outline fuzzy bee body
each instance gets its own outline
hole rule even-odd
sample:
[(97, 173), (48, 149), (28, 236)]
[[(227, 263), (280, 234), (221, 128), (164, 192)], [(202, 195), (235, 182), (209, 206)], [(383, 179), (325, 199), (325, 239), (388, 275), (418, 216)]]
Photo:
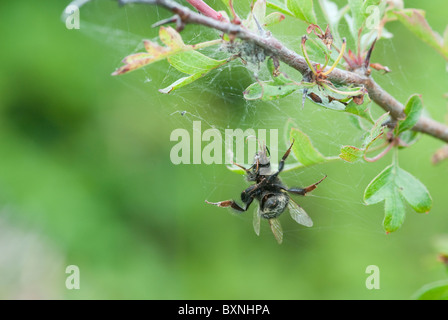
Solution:
[(239, 212), (246, 212), (255, 199), (259, 204), (254, 213), (253, 222), (254, 229), (257, 235), (259, 235), (260, 229), (260, 218), (267, 219), (274, 235), (278, 242), (281, 243), (283, 238), (283, 234), (278, 217), (288, 208), (292, 218), (298, 223), (309, 227), (313, 225), (312, 220), (305, 211), (291, 198), (289, 194), (305, 195), (315, 189), (319, 183), (323, 181), (326, 177), (315, 183), (305, 188), (289, 188), (283, 184), (278, 176), (284, 167), (284, 163), (290, 152), (294, 142), (293, 142), (280, 161), (277, 172), (272, 173), (268, 154), (269, 150), (264, 145), (261, 149), (255, 156), (253, 165), (248, 170), (242, 166), (235, 164), (246, 172), (246, 181), (256, 182), (241, 193), (241, 200), (245, 206), (241, 206), (232, 200), (228, 200), (214, 203), (206, 201), (207, 203), (222, 207), (229, 207)]
[(282, 214), (288, 206), (289, 200), (289, 196), (284, 192), (280, 192), (276, 193), (268, 191), (270, 192), (265, 192), (261, 194), (259, 198), (257, 198), (260, 204), (260, 216), (265, 219), (269, 219), (276, 218)]

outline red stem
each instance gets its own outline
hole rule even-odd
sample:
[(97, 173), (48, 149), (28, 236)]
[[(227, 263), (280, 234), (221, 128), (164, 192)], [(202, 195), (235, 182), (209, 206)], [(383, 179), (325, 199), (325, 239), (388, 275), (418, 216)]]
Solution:
[(189, 3), (201, 13), (207, 16), (216, 20), (221, 21), (223, 17), (221, 13), (219, 13), (208, 5), (203, 1), (201, 0), (187, 0), (188, 4)]
[(376, 156), (372, 158), (367, 158), (369, 157), (364, 156), (364, 160), (368, 162), (375, 162), (379, 160), (387, 154), (395, 145), (395, 143), (393, 142), (389, 144), (381, 153)]

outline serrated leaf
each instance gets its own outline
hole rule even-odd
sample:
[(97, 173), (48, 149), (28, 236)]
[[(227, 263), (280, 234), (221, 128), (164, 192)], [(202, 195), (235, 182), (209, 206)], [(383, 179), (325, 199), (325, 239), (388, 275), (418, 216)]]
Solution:
[(230, 59), (219, 60), (213, 59), (195, 50), (196, 49), (212, 45), (217, 43), (215, 40), (194, 45), (185, 45), (179, 33), (174, 29), (170, 27), (161, 27), (159, 31), (159, 38), (165, 45), (165, 47), (148, 40), (143, 41), (147, 53), (138, 53), (130, 55), (123, 60), (124, 65), (115, 71), (112, 75), (117, 75), (126, 73), (138, 69), (147, 65), (166, 58), (172, 66), (181, 72), (188, 74), (189, 76), (179, 79), (169, 86), (158, 91), (167, 94), (192, 82), (200, 78), (212, 70), (230, 61)]
[(167, 52), (170, 50), (169, 48), (161, 46), (157, 43), (153, 42), (149, 40), (144, 40), (144, 46), (146, 51), (153, 56), (156, 56), (160, 54), (160, 53)]
[(385, 217), (383, 223), (385, 231), (390, 232), (396, 231), (404, 221), (405, 213), (404, 200), (418, 213), (428, 212), (432, 206), (432, 199), (427, 189), (420, 181), (404, 170), (399, 167), (397, 162), (385, 168), (377, 177), (371, 181), (365, 190), (364, 195), (364, 202), (368, 205), (374, 204), (385, 200)]
[(267, 0), (267, 7), (278, 11), (282, 13), (290, 16), (294, 16), (294, 14), (287, 8), (285, 0)]
[(177, 50), (181, 49), (185, 47), (185, 45), (180, 34), (174, 29), (170, 27), (160, 27), (159, 33), (159, 37), (160, 39), (165, 45), (173, 50)]
[(296, 128), (292, 128), (290, 134), (290, 141), (294, 141), (292, 149), (293, 153), (295, 157), (299, 162), (305, 166), (309, 166), (327, 161), (326, 157), (321, 154), (313, 145), (308, 135)]
[(407, 130), (411, 129), (415, 126), (419, 119), (423, 110), (422, 100), (419, 95), (412, 95), (406, 104), (404, 112), (406, 115), (406, 119), (398, 121), (397, 126), (395, 130), (397, 135)]
[(362, 160), (365, 153), (365, 149), (360, 149), (356, 147), (352, 146), (343, 146), (341, 149), (339, 157), (344, 160), (348, 162), (353, 163)]
[(448, 280), (442, 280), (440, 281), (434, 282), (426, 285), (421, 288), (416, 292), (414, 296), (416, 300), (448, 300)]
[(136, 53), (138, 54), (133, 54), (128, 56), (124, 58), (122, 62), (126, 64), (125, 65), (119, 68), (111, 74), (114, 75), (119, 75), (127, 73), (135, 70), (145, 66), (151, 63), (164, 59), (163, 54), (159, 55), (160, 56), (155, 57), (149, 54), (143, 53)]
[(287, 0), (286, 2), (287, 8), (288, 8), (290, 12), (292, 12), (295, 17), (304, 21), (308, 23), (317, 24), (317, 19), (314, 11), (313, 0)]
[(264, 101), (269, 101), (279, 99), (284, 97), (292, 93), (301, 88), (301, 86), (297, 84), (293, 83), (289, 83), (278, 85), (273, 81), (266, 81), (264, 82), (256, 82), (249, 86), (243, 93), (246, 100), (256, 100), (260, 99)]
[[(144, 45), (147, 52), (132, 54), (124, 58), (123, 62), (125, 65), (117, 69), (112, 75), (121, 75), (138, 69), (152, 63), (169, 58), (173, 60), (176, 68), (176, 62), (180, 69), (190, 66), (202, 67), (202, 71), (208, 67), (221, 63), (223, 60), (220, 61), (209, 58), (194, 50), (199, 45), (185, 45), (179, 33), (174, 29), (170, 27), (161, 27), (159, 31), (159, 36), (161, 40), (166, 46), (162, 46), (146, 39)], [(180, 56), (174, 58), (172, 57), (180, 53)], [(197, 72), (185, 72), (185, 73), (192, 74)], [(179, 61), (180, 60), (185, 60), (185, 62)], [(179, 67), (182, 63), (183, 67)], [(206, 64), (203, 66), (200, 64)], [(185, 70), (189, 71), (193, 70)]]

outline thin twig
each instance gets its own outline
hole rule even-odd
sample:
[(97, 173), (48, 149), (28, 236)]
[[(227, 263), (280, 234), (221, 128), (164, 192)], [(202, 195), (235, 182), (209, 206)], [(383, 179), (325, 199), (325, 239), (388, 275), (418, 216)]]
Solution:
[[(118, 0), (119, 4), (140, 3), (155, 5), (159, 5), (178, 15), (185, 24), (196, 24), (215, 29), (253, 43), (269, 52), (271, 56), (275, 56), (280, 60), (303, 74), (307, 74), (310, 70), (304, 57), (291, 50), (271, 35), (263, 36), (252, 32), (239, 25), (217, 20), (195, 12), (171, 0)], [(371, 77), (335, 68), (328, 76), (328, 80), (334, 83), (346, 85), (354, 84), (358, 86), (362, 85), (366, 88), (371, 99), (378, 105), (390, 114), (395, 119), (405, 119), (404, 106), (374, 81)], [(412, 130), (427, 134), (446, 142), (448, 142), (448, 127), (428, 117), (422, 116)]]

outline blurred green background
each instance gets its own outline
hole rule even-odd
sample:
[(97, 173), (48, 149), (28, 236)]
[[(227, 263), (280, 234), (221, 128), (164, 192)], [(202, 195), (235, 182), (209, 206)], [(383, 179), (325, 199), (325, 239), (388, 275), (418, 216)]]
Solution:
[[(171, 15), (160, 8), (141, 6), (119, 8), (115, 1), (96, 0), (81, 9), (81, 29), (69, 31), (60, 17), (68, 1), (17, 1), (0, 4), (0, 29), (3, 37), (0, 55), (0, 298), (7, 299), (408, 299), (424, 284), (447, 278), (444, 268), (438, 260), (433, 241), (448, 231), (447, 162), (432, 166), (430, 157), (443, 143), (430, 137), (423, 137), (419, 143), (400, 153), (400, 166), (412, 173), (427, 186), (435, 204), (429, 215), (419, 215), (409, 208), (403, 228), (387, 236), (382, 229), (383, 205), (364, 206), (362, 197), (365, 186), (391, 161), (389, 156), (374, 164), (329, 163), (281, 175), (288, 185), (309, 185), (327, 173), (328, 179), (309, 197), (298, 200), (314, 220), (314, 227), (309, 229), (296, 224), (285, 214), (281, 219), (285, 233), (283, 245), (278, 246), (265, 222), (259, 238), (252, 230), (252, 210), (243, 215), (231, 215), (230, 211), (206, 205), (203, 200), (218, 201), (237, 197), (247, 186), (242, 177), (229, 172), (224, 165), (172, 165), (170, 158), (172, 129), (183, 128), (192, 133), (192, 121), (201, 120), (203, 131), (213, 126), (222, 131), (227, 128), (279, 128), (281, 137), (286, 119), (292, 118), (325, 155), (337, 155), (342, 144), (359, 144), (361, 133), (350, 125), (346, 115), (322, 109), (308, 102), (302, 111), (300, 93), (275, 103), (246, 103), (241, 93), (255, 78), (238, 62), (170, 95), (163, 95), (157, 91), (178, 79), (179, 74), (164, 61), (120, 77), (110, 76), (125, 55), (141, 50), (141, 39), (156, 39), (157, 31), (150, 24)], [(378, 82), (404, 103), (412, 93), (421, 93), (428, 112), (437, 120), (444, 121), (448, 109), (443, 94), (448, 91), (446, 61), (397, 22), (387, 27), (396, 37), (378, 43), (372, 59), (393, 70), (389, 75), (373, 74)], [(406, 6), (424, 9), (433, 28), (441, 33), (446, 25), (447, 1), (405, 1)], [(272, 30), (291, 47), (297, 49), (306, 25), (289, 18)], [(182, 34), (186, 42), (195, 43), (217, 35), (196, 26), (188, 26)], [(80, 290), (66, 290), (67, 265), (78, 265), (81, 275)], [(377, 265), (380, 270), (380, 290), (368, 290), (365, 285), (368, 265)], [(239, 13), (248, 12), (247, 1), (236, 5)], [(282, 144), (278, 151), (281, 155), (287, 146)]]

